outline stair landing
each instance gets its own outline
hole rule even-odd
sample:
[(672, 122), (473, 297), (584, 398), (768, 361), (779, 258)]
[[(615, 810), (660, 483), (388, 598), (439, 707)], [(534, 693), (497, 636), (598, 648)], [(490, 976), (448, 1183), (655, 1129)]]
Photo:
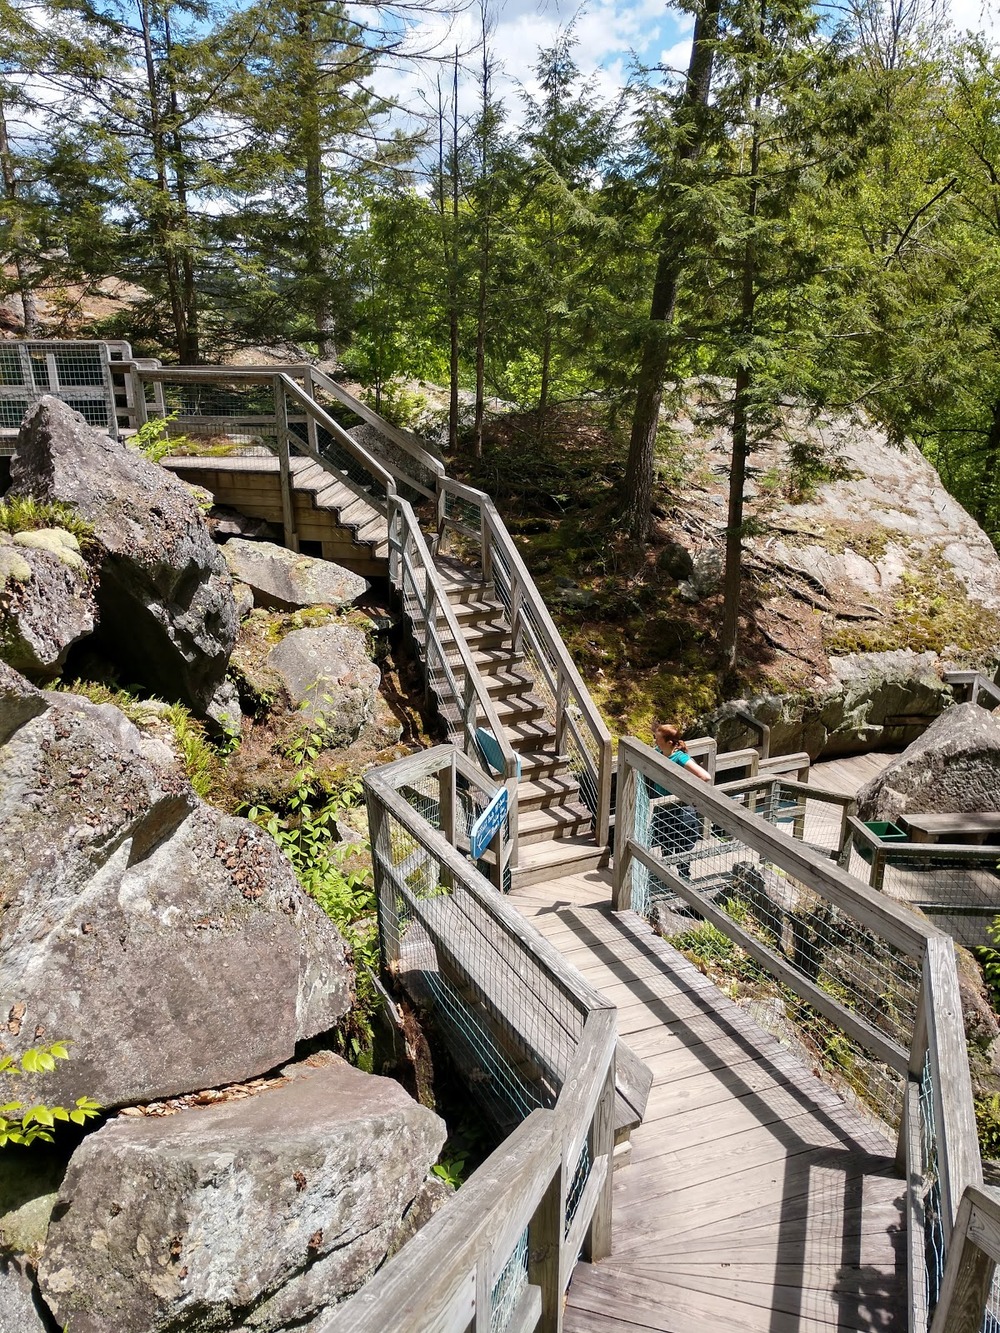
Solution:
[(610, 875), (599, 869), (514, 889), (509, 900), (618, 1008), (619, 1035), (654, 1073), (643, 1125), (632, 1131), (630, 1164), (614, 1175), (612, 1256), (598, 1264), (578, 1263), (567, 1297), (565, 1333), (821, 1333), (906, 1328), (905, 1190), (894, 1165), (894, 1145), (734, 1003), (636, 914), (610, 912)]

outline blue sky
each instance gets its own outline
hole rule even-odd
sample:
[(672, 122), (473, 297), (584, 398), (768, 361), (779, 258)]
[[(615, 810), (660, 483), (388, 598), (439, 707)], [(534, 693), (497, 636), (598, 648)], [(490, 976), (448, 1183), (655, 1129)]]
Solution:
[[(534, 92), (533, 66), (539, 49), (551, 44), (560, 30), (575, 19), (576, 59), (583, 75), (592, 75), (610, 101), (626, 81), (635, 57), (645, 64), (659, 64), (682, 70), (687, 64), (693, 20), (661, 0), (548, 0), (489, 0), (494, 20), (493, 50), (502, 73), (499, 84), (512, 90), (521, 85)], [(969, 29), (989, 33), (1000, 45), (1000, 0), (925, 0), (929, 5), (942, 6), (953, 27), (960, 32)], [(442, 50), (452, 50), (457, 42), (466, 51), (476, 47), (479, 35), (478, 0), (471, 0), (469, 7), (450, 24), (422, 25), (422, 36), (436, 31)], [(395, 91), (404, 104), (412, 104), (414, 80), (429, 88), (434, 80), (416, 76), (412, 70), (384, 71), (377, 81), (384, 91)], [(475, 95), (471, 88), (462, 100), (471, 112)], [(512, 113), (517, 116), (517, 99), (507, 99)]]

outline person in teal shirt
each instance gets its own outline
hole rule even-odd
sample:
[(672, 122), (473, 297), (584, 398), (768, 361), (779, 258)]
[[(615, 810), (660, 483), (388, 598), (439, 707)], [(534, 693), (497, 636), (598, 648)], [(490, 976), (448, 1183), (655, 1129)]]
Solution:
[[(691, 850), (700, 836), (701, 818), (695, 808), (689, 805), (656, 806), (653, 811), (650, 831), (651, 847), (660, 849), (666, 857)], [(711, 783), (711, 774), (688, 755), (677, 728), (661, 722), (653, 728), (654, 743), (657, 750), (671, 761), (682, 766), (687, 774)], [(676, 871), (685, 878), (689, 877), (691, 865), (687, 862), (679, 862)], [(651, 795), (664, 796), (670, 793), (656, 784), (651, 784)]]

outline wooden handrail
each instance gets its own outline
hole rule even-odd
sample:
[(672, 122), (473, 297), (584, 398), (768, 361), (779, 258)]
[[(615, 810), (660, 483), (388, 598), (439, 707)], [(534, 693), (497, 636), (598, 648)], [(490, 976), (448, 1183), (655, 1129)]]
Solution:
[(440, 460), (416, 443), (408, 433), (394, 426), (325, 373), (314, 367), (309, 367), (312, 379), (350, 410), (409, 455), (421, 466), (437, 477), (446, 476), (446, 469)]
[[(496, 578), (497, 555), (509, 572), (510, 581), (512, 631), (516, 640), (521, 633), (530, 640), (540, 661), (555, 663), (558, 678), (547, 682), (555, 700), (557, 744), (573, 720), (566, 714), (571, 697), (599, 753), (592, 775), (596, 792), (595, 829), (597, 841), (603, 845), (609, 838), (612, 758), (611, 735), (574, 664), (535, 584), (489, 494), (447, 478), (440, 478), (438, 485), (442, 503), (439, 509), (439, 529), (449, 523), (479, 538), (484, 581)], [(479, 532), (445, 519), (443, 503), (448, 493), (477, 507), (481, 516)], [(585, 762), (590, 762), (589, 749), (582, 745)]]
[[(522, 960), (515, 970), (523, 980), (534, 971), (544, 975), (551, 994), (561, 994), (582, 1020), (552, 1110), (533, 1110), (449, 1201), (366, 1285), (320, 1324), (321, 1333), (486, 1333), (491, 1324), (491, 1292), (527, 1230), (527, 1279), (511, 1329), (558, 1333), (562, 1326), (564, 1292), (581, 1245), (594, 1260), (609, 1253), (617, 1012), (564, 959), (400, 794), (400, 790), (464, 760), (452, 746), (439, 746), (369, 772), (364, 781), (370, 811), (379, 812), (373, 825), (377, 895), (388, 911), (398, 912), (396, 887), (380, 885), (391, 852), (386, 829), (391, 818), (439, 868), (442, 885), (462, 891), (422, 897), (418, 904), (432, 935), (463, 918), (461, 902), (469, 898)], [(566, 1216), (567, 1193), (585, 1144), (588, 1150), (589, 1173), (572, 1218)], [(461, 955), (468, 925), (444, 942), (469, 982), (480, 975), (477, 959)], [(478, 925), (474, 952), (480, 953), (491, 932)], [(536, 1028), (539, 1015), (526, 1012), (525, 1041)], [(408, 873), (393, 861), (393, 874)]]
[[(424, 588), (421, 592), (418, 570), (413, 570), (413, 587), (423, 619), (425, 666), (429, 673), (430, 664), (427, 658), (430, 641), (434, 642), (440, 664), (461, 714), (466, 753), (479, 754), (475, 736), (478, 708), (496, 740), (504, 762), (503, 780), (508, 792), (509, 814), (512, 834), (511, 863), (517, 865), (518, 758), (506, 736), (496, 707), (462, 631), (442, 580), (410, 504), (395, 494), (389, 505), (389, 540), (393, 553), (390, 563), (390, 575), (397, 589), (404, 590), (403, 572), (394, 561), (405, 560), (405, 541), (411, 542), (418, 555)], [(449, 648), (455, 649), (460, 661), (466, 689), (460, 690), (448, 659)], [(437, 611), (443, 616), (452, 640), (452, 645), (444, 645), (437, 629)], [(395, 530), (398, 522), (400, 535)]]
[[(924, 1195), (928, 1184), (923, 1157), (925, 1138), (921, 1094), (926, 1066), (932, 1109), (934, 1167), (941, 1195), (941, 1222), (947, 1257), (946, 1277), (931, 1333), (979, 1333), (992, 1265), (1000, 1255), (1000, 1195), (985, 1196), (953, 941), (921, 916), (879, 894), (794, 839), (775, 831), (726, 796), (751, 791), (763, 783), (781, 783), (808, 798), (818, 794), (806, 785), (768, 773), (713, 789), (631, 737), (619, 743), (619, 805), (613, 907), (627, 908), (632, 865), (638, 862), (807, 1002), (907, 1079), (899, 1146), (907, 1181), (909, 1301), (911, 1333), (926, 1333)], [(800, 973), (789, 959), (773, 950), (663, 860), (632, 837), (637, 781), (653, 781), (798, 881), (819, 894), (920, 965), (920, 987), (916, 1015), (907, 1050)], [(987, 1260), (977, 1251), (986, 1230), (991, 1248)], [(983, 1205), (972, 1223), (975, 1200)]]

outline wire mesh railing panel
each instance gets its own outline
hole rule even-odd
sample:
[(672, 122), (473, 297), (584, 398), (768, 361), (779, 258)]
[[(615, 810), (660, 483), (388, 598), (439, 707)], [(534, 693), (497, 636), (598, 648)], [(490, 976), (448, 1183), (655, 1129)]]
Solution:
[(589, 1146), (585, 1141), (582, 1148), (568, 1187), (565, 1213), (564, 1234), (568, 1236), (573, 1221), (579, 1208), (587, 1182), (590, 1176), (591, 1164)]
[[(879, 1034), (905, 1050), (910, 1044), (921, 981), (921, 961), (904, 953), (823, 893), (741, 839), (712, 804), (711, 817), (675, 796), (664, 797), (637, 772), (633, 840), (653, 854), (668, 874), (633, 872), (633, 906), (651, 917), (662, 934), (702, 963), (714, 979), (767, 1030), (797, 1048), (870, 1117), (898, 1124), (901, 1110), (902, 1079), (877, 1053)], [(675, 875), (780, 963), (768, 970), (765, 954), (755, 958), (717, 926), (703, 920), (700, 912), (670, 885)], [(872, 1030), (874, 1047), (838, 1026), (825, 1003), (819, 1010), (783, 983), (788, 970)], [(739, 803), (752, 811), (758, 795), (745, 792)]]
[[(497, 1127), (506, 1130), (524, 1118), (534, 1107), (553, 1107), (583, 1031), (585, 1010), (488, 909), (482, 898), (448, 872), (398, 819), (389, 815), (375, 849), (379, 871), (392, 886), (394, 921), (389, 925), (390, 947), (397, 951), (399, 976), (408, 990), (425, 1005), (468, 1078), (470, 1089)], [(406, 784), (400, 792), (418, 813), (425, 806), (433, 816), (439, 813), (434, 791), (420, 784)], [(480, 875), (483, 891), (493, 892)]]
[(184, 432), (210, 433), (214, 431), (228, 434), (242, 425), (246, 433), (258, 426), (268, 434), (275, 434), (276, 419), (273, 387), (268, 383), (214, 380), (199, 380), (162, 381), (162, 397), (168, 414), (175, 413), (183, 422)]
[(849, 844), (847, 862), (850, 872), (895, 901), (921, 912), (936, 926), (967, 948), (993, 945), (989, 929), (1000, 910), (1000, 848), (978, 846), (938, 848), (899, 841), (887, 842), (864, 830), (854, 829)]
[(447, 489), (444, 493), (444, 516), (446, 521), (452, 525), (478, 535), (481, 528), (482, 511), (479, 504)]
[(108, 366), (108, 346), (102, 342), (13, 342), (0, 351), (0, 429), (16, 430), (27, 410), (44, 395), (53, 395), (62, 399), (71, 409), (80, 413), (90, 425), (117, 434), (117, 421), (113, 387)]
[(528, 1229), (524, 1228), (514, 1249), (493, 1285), (490, 1297), (490, 1333), (504, 1333), (510, 1325), (528, 1281)]

